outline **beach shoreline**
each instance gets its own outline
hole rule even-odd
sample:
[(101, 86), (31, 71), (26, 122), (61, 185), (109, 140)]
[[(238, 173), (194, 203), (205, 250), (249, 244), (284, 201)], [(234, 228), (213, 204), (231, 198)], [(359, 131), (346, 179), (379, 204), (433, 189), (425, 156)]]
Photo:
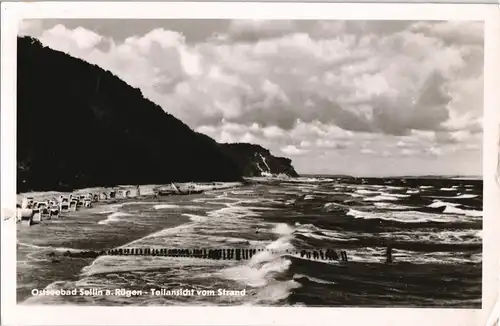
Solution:
[[(84, 267), (89, 266), (97, 258), (93, 257), (70, 257), (67, 252), (110, 250), (147, 236), (161, 230), (173, 228), (189, 223), (190, 218), (178, 212), (164, 212), (148, 223), (138, 226), (127, 224), (127, 217), (132, 213), (120, 213), (120, 209), (139, 204), (149, 206), (153, 212), (157, 204), (177, 204), (200, 195), (174, 195), (155, 198), (153, 189), (158, 185), (142, 186), (140, 197), (120, 198), (96, 202), (92, 208), (82, 208), (75, 212), (63, 212), (60, 217), (46, 220), (30, 226), (17, 222), (17, 302), (22, 303), (30, 297), (33, 289), (41, 290), (54, 282), (66, 282), (77, 281)], [(33, 193), (18, 194), (19, 199), (25, 196), (32, 197), (36, 200), (45, 200), (64, 194), (56, 192), (39, 192)], [(205, 186), (205, 191), (220, 190), (234, 188), (236, 184), (219, 183), (211, 187)], [(110, 188), (94, 188), (78, 190), (73, 193), (84, 193), (97, 190), (104, 191)], [(123, 220), (114, 220), (114, 214), (124, 214)], [(119, 188), (124, 190), (124, 185)]]
[[(151, 184), (147, 185), (118, 185), (111, 187), (93, 187), (78, 189), (69, 192), (49, 190), (45, 191), (33, 191), (16, 194), (18, 203), (19, 205), (24, 197), (32, 197), (36, 201), (42, 201), (57, 198), (62, 195), (67, 196), (71, 194), (77, 194), (98, 193), (114, 191), (120, 191), (135, 190), (138, 186), (139, 188), (141, 196), (154, 196), (155, 189), (169, 186), (172, 184)], [(245, 184), (242, 182), (186, 182), (182, 183), (174, 183), (183, 188), (193, 184), (195, 191), (210, 191), (228, 189), (239, 187)], [(115, 199), (133, 199), (133, 197), (124, 198), (118, 197)]]

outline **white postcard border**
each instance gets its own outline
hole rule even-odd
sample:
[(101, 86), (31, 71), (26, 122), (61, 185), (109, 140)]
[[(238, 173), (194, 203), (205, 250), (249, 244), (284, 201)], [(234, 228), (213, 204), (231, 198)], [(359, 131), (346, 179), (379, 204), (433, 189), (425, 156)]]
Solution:
[[(94, 324), (119, 325), (161, 324), (166, 325), (311, 325), (315, 324), (384, 325), (434, 325), (484, 325), (498, 297), (499, 252), (497, 239), (499, 232), (500, 193), (497, 181), (497, 160), (499, 147), (500, 93), (497, 89), (500, 84), (500, 18), (498, 7), (493, 5), (406, 4), (284, 3), (198, 3), (92, 2), (41, 2), (37, 3), (2, 3), (1, 20), (1, 46), (2, 50), (1, 75), (1, 202), (2, 206), (1, 251), (1, 296), (3, 325), (90, 325)], [(483, 162), (484, 190), (483, 249), (483, 309), (442, 309), (362, 308), (248, 307), (125, 307), (29, 306), (16, 305), (16, 230), (15, 219), (3, 220), (15, 211), (16, 197), (15, 191), (16, 179), (16, 71), (17, 25), (21, 18), (210, 18), (241, 19), (246, 18), (275, 19), (428, 20), (480, 20), (485, 22), (484, 117)]]

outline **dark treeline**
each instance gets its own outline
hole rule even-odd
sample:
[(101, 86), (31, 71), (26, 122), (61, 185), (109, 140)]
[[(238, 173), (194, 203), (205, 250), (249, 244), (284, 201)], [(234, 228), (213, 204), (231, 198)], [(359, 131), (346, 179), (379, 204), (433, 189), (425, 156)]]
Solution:
[(240, 181), (243, 174), (240, 162), (236, 162), (228, 149), (222, 147), (210, 137), (195, 132), (182, 122), (164, 111), (161, 107), (144, 98), (140, 90), (130, 86), (109, 72), (89, 63), (43, 46), (37, 39), (26, 37), (18, 38), (17, 115), (17, 191), (22, 192), (33, 190), (66, 190), (94, 186), (110, 186), (120, 184), (142, 184), (195, 181)]

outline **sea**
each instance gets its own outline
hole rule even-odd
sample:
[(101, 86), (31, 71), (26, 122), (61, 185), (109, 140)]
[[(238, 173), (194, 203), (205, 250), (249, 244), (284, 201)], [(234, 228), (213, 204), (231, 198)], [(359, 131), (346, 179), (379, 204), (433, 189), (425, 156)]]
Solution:
[[(441, 178), (368, 178), (310, 176), (283, 180), (256, 178), (239, 187), (210, 191), (195, 195), (142, 198), (99, 205), (30, 227), (17, 229), (17, 301), (23, 304), (60, 304), (112, 306), (134, 305), (139, 306), (167, 305), (174, 306), (228, 306), (417, 307), (481, 308), (482, 238), (482, 180)], [(264, 249), (245, 261), (153, 256), (100, 256), (96, 258), (73, 258), (62, 255), (65, 251), (104, 250), (114, 248), (249, 248)], [(290, 252), (304, 249), (346, 251), (348, 262), (309, 259)], [(40, 295), (45, 288), (46, 293), (60, 293), (82, 288), (88, 292), (69, 295)], [(386, 249), (390, 243), (394, 261), (386, 262)], [(240, 295), (221, 295), (217, 290), (240, 291)], [(153, 296), (152, 289), (165, 291)]]

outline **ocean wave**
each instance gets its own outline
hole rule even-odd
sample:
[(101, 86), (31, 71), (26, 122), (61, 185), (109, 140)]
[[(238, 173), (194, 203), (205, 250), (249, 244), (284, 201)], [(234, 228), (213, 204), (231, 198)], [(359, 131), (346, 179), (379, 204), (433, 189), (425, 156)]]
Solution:
[(449, 188), (444, 187), (439, 189), (442, 191), (456, 191), (457, 189), (453, 187)]
[(295, 228), (293, 232), (295, 234), (299, 234), (305, 237), (318, 239), (319, 240), (328, 240), (343, 241), (347, 241), (351, 239), (348, 235), (335, 231), (319, 228), (312, 224), (301, 224), (298, 222), (295, 223)]
[(341, 210), (347, 207), (346, 205), (341, 204), (333, 202), (328, 202), (330, 203), (326, 203), (323, 205), (323, 209), (328, 212), (334, 211), (337, 210)]
[(300, 286), (300, 284), (292, 280), (277, 280), (288, 271), (292, 263), (289, 259), (285, 258), (286, 253), (294, 248), (291, 243), (292, 235), (295, 230), (292, 226), (284, 223), (279, 223), (273, 228), (272, 232), (280, 236), (278, 239), (267, 245), (266, 251), (257, 252), (249, 261), (241, 265), (223, 269), (219, 273), (221, 277), (237, 282), (243, 285), (259, 289), (256, 293), (256, 302), (275, 302), (286, 298), (290, 295), (292, 290)]
[(399, 198), (407, 198), (411, 196), (408, 194), (404, 194), (390, 193), (382, 192), (381, 195), (383, 196), (387, 196)]
[[(186, 248), (193, 247), (216, 248), (237, 247), (266, 248), (271, 250), (258, 252), (248, 261), (215, 260), (179, 257), (127, 256), (100, 256), (82, 271), (78, 284), (88, 284), (102, 288), (142, 284), (167, 286), (171, 283), (195, 284), (192, 280), (208, 274), (205, 286), (235, 287), (235, 282), (246, 287), (249, 294), (243, 300), (250, 304), (273, 303), (288, 298), (293, 291), (304, 283), (335, 284), (306, 274), (310, 267), (299, 274), (294, 274), (293, 265), (297, 263), (295, 259), (312, 260), (297, 262), (306, 266), (317, 263), (341, 264), (337, 261), (324, 261), (297, 257), (297, 250), (293, 246), (308, 248), (314, 244), (326, 245), (343, 241), (361, 242), (365, 240), (369, 243), (379, 245), (374, 238), (381, 237), (397, 241), (442, 243), (446, 244), (473, 243), (472, 247), (481, 241), (481, 230), (454, 231), (445, 225), (433, 229), (425, 225), (398, 225), (378, 220), (370, 222), (343, 218), (336, 219), (335, 215), (318, 212), (320, 199), (325, 203), (325, 196), (317, 196), (318, 206), (306, 205), (298, 200), (297, 211), (284, 207), (285, 200), (294, 197), (272, 195), (276, 200), (264, 197), (277, 192), (270, 191), (261, 196), (246, 196), (257, 192), (253, 190), (247, 193), (204, 194), (204, 198), (193, 199), (188, 203), (207, 212), (189, 211), (184, 202), (172, 204), (150, 202), (157, 209), (172, 209), (189, 218), (189, 222), (177, 227), (164, 229), (127, 244), (119, 248)], [(478, 221), (456, 211), (449, 214), (438, 214), (410, 211), (417, 208), (397, 204), (406, 204), (406, 200), (395, 201), (409, 196), (400, 191), (396, 194), (389, 193), (392, 186), (372, 187), (366, 184), (361, 187), (344, 186), (345, 195), (366, 198), (364, 203), (350, 199), (350, 206), (326, 202), (325, 207), (339, 206), (353, 218), (390, 220), (404, 223)], [(454, 258), (452, 253), (425, 256), (419, 252), (403, 251), (393, 248), (394, 263), (405, 261), (412, 262), (470, 262), (466, 255)], [(385, 247), (371, 250), (347, 249), (349, 260), (385, 262)], [(442, 198), (427, 207), (459, 207), (464, 210), (461, 205), (448, 203)], [(136, 211), (147, 210), (144, 214), (151, 213), (151, 218), (161, 218), (161, 211), (155, 213), (151, 207), (138, 207)], [(107, 208), (110, 215), (118, 219), (120, 204)], [(284, 215), (274, 214), (267, 216), (267, 210), (281, 209)], [(349, 231), (335, 231), (321, 228), (325, 227), (342, 230), (346, 224)], [(297, 191), (287, 193), (296, 197), (305, 196)], [(138, 299), (134, 304), (143, 304), (150, 299)], [(366, 195), (377, 195), (372, 198), (362, 195), (364, 190), (372, 192)], [(332, 186), (327, 184), (319, 190), (331, 190)], [(170, 304), (183, 304), (182, 300), (172, 300)], [(378, 232), (363, 234), (370, 231), (374, 224)], [(422, 250), (420, 246), (406, 248)], [(430, 203), (428, 199), (419, 209)], [(276, 220), (289, 222), (276, 224)], [(109, 228), (101, 228), (107, 232)], [(481, 258), (476, 256), (472, 260)]]
[[(472, 254), (468, 252), (451, 252), (447, 251), (443, 252), (423, 252), (399, 249), (393, 249), (392, 253), (393, 263), (406, 262), (414, 264), (452, 264), (475, 263), (480, 263), (482, 260), (482, 253), (476, 253)], [(385, 253), (387, 249), (380, 247), (376, 248), (366, 247), (364, 248), (359, 248), (349, 251), (348, 254), (350, 261), (369, 263), (380, 263), (385, 262), (386, 258)]]
[(201, 209), (204, 207), (197, 206), (185, 205), (167, 204), (156, 204), (153, 208), (157, 210), (162, 209), (185, 209), (194, 210)]
[(380, 208), (388, 210), (407, 210), (412, 208), (407, 206), (394, 204), (393, 203), (381, 202), (375, 202), (373, 205), (378, 208)]
[(283, 300), (289, 297), (290, 294), (293, 289), (300, 288), (301, 284), (293, 280), (286, 281), (278, 281), (270, 282), (269, 285), (263, 288), (259, 289), (253, 301), (254, 304), (271, 303)]
[(419, 186), (420, 189), (431, 189), (434, 187), (432, 186), (428, 186), (422, 185), (424, 186)]
[(417, 189), (409, 189), (411, 190), (407, 190), (406, 193), (409, 194), (418, 194), (421, 192)]
[(433, 200), (435, 201), (427, 206), (427, 207), (432, 208), (438, 208), (446, 206), (450, 206), (453, 207), (458, 206), (461, 204), (445, 202), (437, 200)]
[(108, 214), (116, 212), (117, 210), (123, 206), (123, 202), (122, 204), (116, 204), (101, 206), (96, 206), (91, 208), (91, 210), (95, 210), (95, 213), (98, 214)]
[(472, 194), (460, 194), (456, 196), (426, 196), (427, 198), (442, 199), (470, 199), (478, 197), (478, 195)]
[(17, 245), (35, 249), (37, 249), (45, 251), (53, 251), (64, 252), (68, 251), (75, 252), (81, 252), (85, 251), (83, 249), (79, 249), (66, 247), (43, 246), (42, 246), (31, 244), (21, 242), (17, 242)]
[[(397, 242), (398, 241), (417, 243), (453, 244), (468, 244), (481, 243), (482, 239), (482, 230), (473, 229), (459, 230), (451, 230), (437, 231), (433, 229), (421, 229), (421, 230), (387, 232), (377, 233), (377, 237)], [(368, 233), (366, 236), (370, 236)]]
[(484, 214), (483, 213), (482, 211), (472, 210), (466, 210), (451, 206), (446, 206), (446, 207), (443, 213), (448, 214), (455, 214), (464, 215), (472, 217), (480, 217)]
[(394, 201), (398, 200), (398, 198), (394, 196), (384, 195), (379, 195), (377, 196), (364, 198), (363, 200), (366, 201)]
[(411, 250), (393, 249), (393, 258), (394, 262), (406, 262), (414, 264), (452, 264), (475, 263), (480, 263), (482, 260), (482, 253), (476, 253), (472, 254), (468, 252), (434, 252), (426, 253), (410, 251)]
[(336, 180), (329, 178), (314, 178), (298, 177), (300, 178), (296, 178), (290, 179), (294, 181), (295, 181), (311, 183), (326, 182), (332, 182)]
[(152, 205), (156, 203), (157, 202), (145, 201), (131, 201), (129, 202), (125, 202), (118, 204), (115, 205), (119, 207), (134, 205)]
[(109, 215), (108, 215), (106, 219), (104, 220), (99, 221), (98, 224), (108, 224), (112, 222), (119, 222), (120, 220), (120, 218), (118, 217), (132, 216), (132, 214), (123, 212), (114, 212)]
[(355, 193), (363, 195), (377, 194), (381, 193), (379, 191), (375, 191), (364, 189), (359, 189), (355, 191)]
[(474, 198), (478, 197), (478, 195), (468, 194), (461, 194), (459, 195), (454, 197), (450, 197), (448, 198), (463, 199), (467, 199)]
[(457, 219), (450, 216), (446, 216), (439, 214), (435, 214), (425, 213), (414, 211), (395, 211), (380, 213), (374, 212), (363, 211), (352, 209), (346, 214), (355, 218), (366, 219), (377, 219), (400, 222), (403, 223), (416, 223), (435, 222), (439, 222), (439, 223), (456, 221)]
[(304, 278), (310, 281), (311, 282), (322, 284), (336, 284), (335, 282), (329, 281), (324, 280), (306, 275), (302, 274), (294, 274), (293, 277), (294, 280), (299, 280), (303, 278)]
[[(230, 263), (226, 260), (217, 260), (197, 258), (179, 257), (149, 256), (100, 256), (89, 265), (83, 268), (81, 274), (82, 278), (93, 276), (112, 273), (139, 272), (144, 272), (162, 269), (164, 268), (175, 269), (202, 266), (219, 266), (224, 267)], [(147, 247), (151, 249), (155, 247)], [(161, 245), (156, 248), (161, 248)], [(138, 248), (141, 246), (134, 246)]]
[(284, 236), (288, 236), (292, 235), (295, 230), (294, 228), (289, 225), (285, 223), (279, 223), (273, 228), (272, 232), (278, 235)]
[(202, 222), (206, 220), (209, 217), (200, 215), (185, 213), (184, 213), (181, 215), (188, 217), (189, 217), (192, 222)]

